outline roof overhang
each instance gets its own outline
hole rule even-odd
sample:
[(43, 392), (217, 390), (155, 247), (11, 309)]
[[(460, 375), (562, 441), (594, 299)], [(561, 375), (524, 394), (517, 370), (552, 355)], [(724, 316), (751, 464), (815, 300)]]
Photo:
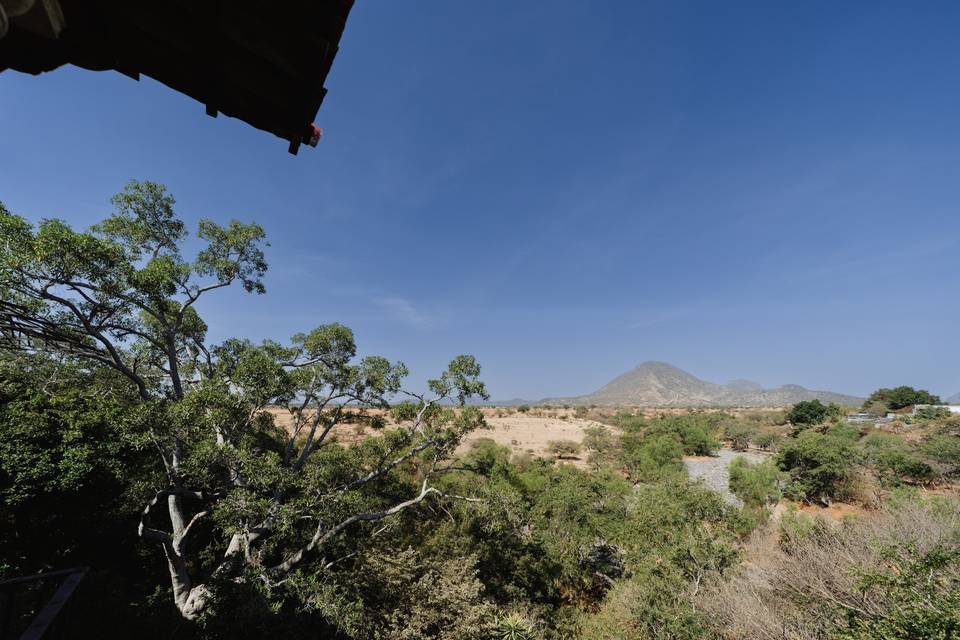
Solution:
[(90, 70), (115, 70), (137, 80), (143, 74), (203, 103), (211, 117), (223, 112), (289, 141), (289, 151), (295, 154), (300, 144), (315, 140), (314, 119), (326, 93), (324, 83), (332, 65), (353, 0), (294, 0), (270, 3), (245, 0), (0, 0), (0, 72), (11, 69), (36, 75), (70, 63)]

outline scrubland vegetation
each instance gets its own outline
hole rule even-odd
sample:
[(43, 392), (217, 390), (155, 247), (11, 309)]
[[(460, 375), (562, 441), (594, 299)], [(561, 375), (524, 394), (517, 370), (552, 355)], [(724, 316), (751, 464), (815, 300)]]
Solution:
[[(179, 253), (184, 227), (172, 214), (172, 201), (160, 186), (135, 182), (117, 198), (118, 213), (88, 234), (48, 221), (37, 230), (0, 209), (4, 237), (19, 238), (3, 247), (0, 384), (0, 577), (80, 565), (93, 567), (72, 624), (106, 637), (323, 637), (365, 640), (430, 638), (473, 639), (814, 638), (951, 638), (960, 630), (960, 513), (955, 484), (960, 473), (960, 418), (924, 412), (881, 429), (848, 424), (839, 408), (803, 402), (787, 411), (602, 412), (588, 407), (565, 408), (565, 419), (592, 420), (581, 442), (557, 440), (543, 459), (479, 437), (462, 456), (453, 455), (468, 434), (482, 432), (485, 414), (467, 401), (485, 395), (478, 364), (468, 356), (455, 357), (423, 394), (403, 391), (404, 366), (378, 358), (359, 358), (350, 330), (326, 324), (282, 344), (233, 340), (209, 346), (194, 301), (211, 290), (236, 284), (256, 293), (266, 266), (256, 225), (200, 226), (205, 247), (191, 263)], [(739, 508), (688, 476), (683, 458), (712, 456), (722, 447), (766, 454), (760, 463), (736, 458), (730, 467), (730, 490), (744, 502)], [(339, 425), (362, 425), (366, 436), (348, 447), (331, 435)], [(869, 404), (891, 408), (907, 395), (880, 390)], [(288, 407), (291, 425), (280, 429), (268, 407)], [(501, 411), (528, 414), (552, 410), (525, 406)], [(565, 462), (573, 456), (586, 458), (586, 469)]]

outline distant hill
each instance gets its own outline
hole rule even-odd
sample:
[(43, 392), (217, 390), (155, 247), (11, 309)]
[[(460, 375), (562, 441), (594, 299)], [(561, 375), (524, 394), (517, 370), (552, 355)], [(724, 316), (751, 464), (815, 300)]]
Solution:
[(949, 397), (944, 399), (944, 402), (948, 404), (960, 404), (960, 392), (959, 392)]
[(759, 391), (763, 389), (761, 384), (745, 379), (736, 379), (725, 384), (724, 386), (730, 389), (745, 391)]
[(622, 405), (666, 406), (788, 406), (803, 400), (819, 399), (823, 402), (831, 402), (858, 407), (864, 402), (863, 398), (826, 391), (810, 390), (798, 385), (787, 385), (769, 389), (748, 380), (735, 380), (723, 385), (704, 381), (683, 370), (664, 362), (645, 362), (634, 369), (618, 376), (598, 390), (588, 395), (566, 398), (548, 398), (537, 404)]

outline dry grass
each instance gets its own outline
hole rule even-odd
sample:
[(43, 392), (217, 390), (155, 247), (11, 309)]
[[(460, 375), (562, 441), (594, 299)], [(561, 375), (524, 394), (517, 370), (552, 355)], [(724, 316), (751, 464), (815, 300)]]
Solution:
[[(950, 509), (934, 509), (928, 504), (911, 503), (896, 509), (889, 508), (870, 513), (859, 511), (856, 519), (840, 523), (823, 518), (807, 519), (806, 526), (798, 526), (794, 516), (784, 516), (787, 524), (779, 533), (773, 523), (755, 531), (747, 546), (747, 561), (739, 574), (702, 592), (697, 603), (722, 637), (730, 639), (807, 640), (824, 637), (828, 629), (842, 622), (848, 611), (867, 616), (882, 616), (899, 606), (879, 591), (864, 592), (860, 587), (861, 571), (896, 574), (907, 562), (905, 547), (912, 544), (917, 554), (924, 554), (937, 547), (954, 548), (960, 543), (960, 512), (955, 501)], [(895, 554), (883, 553), (891, 549), (900, 549)], [(802, 525), (806, 516), (799, 516)]]
[[(482, 409), (489, 428), (475, 431), (468, 435), (456, 452), (461, 455), (469, 451), (472, 442), (482, 438), (489, 438), (501, 445), (509, 447), (516, 454), (525, 454), (547, 458), (555, 458), (549, 447), (551, 441), (571, 441), (582, 444), (585, 429), (600, 424), (592, 420), (576, 418), (573, 409), (532, 407), (529, 412), (520, 412), (513, 408), (486, 407)], [(331, 434), (335, 441), (346, 446), (353, 444), (374, 432), (358, 424), (344, 424), (336, 426)], [(272, 414), (277, 425), (288, 430), (292, 422), (290, 414), (285, 408), (272, 407), (266, 410)], [(564, 462), (587, 468), (584, 454), (576, 457), (565, 457)], [(378, 410), (367, 410), (368, 415), (384, 416), (385, 412)], [(386, 428), (394, 426), (388, 421)]]

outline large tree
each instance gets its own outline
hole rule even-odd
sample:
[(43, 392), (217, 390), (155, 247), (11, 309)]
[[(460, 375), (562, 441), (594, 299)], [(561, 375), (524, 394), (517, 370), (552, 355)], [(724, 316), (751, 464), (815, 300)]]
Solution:
[(912, 405), (923, 404), (937, 405), (942, 403), (940, 397), (922, 389), (917, 389), (905, 385), (892, 388), (880, 388), (873, 392), (864, 403), (865, 408), (880, 406), (888, 410), (898, 410)]
[[(138, 536), (163, 548), (174, 602), (185, 619), (197, 619), (214, 600), (219, 586), (250, 582), (270, 591), (300, 572), (316, 574), (345, 553), (341, 533), (366, 527), (441, 494), (431, 481), (448, 469), (446, 460), (466, 433), (482, 424), (482, 414), (464, 403), (473, 395), (487, 397), (473, 357), (457, 356), (423, 394), (401, 389), (407, 368), (380, 357), (357, 358), (352, 332), (334, 323), (292, 337), (288, 344), (230, 339), (219, 345), (207, 344), (207, 327), (196, 310), (197, 302), (212, 292), (232, 286), (263, 294), (264, 230), (257, 224), (198, 222), (199, 252), (189, 261), (180, 252), (188, 232), (173, 210), (174, 200), (161, 184), (133, 181), (112, 200), (117, 211), (87, 231), (76, 231), (60, 220), (44, 220), (36, 226), (0, 207), (0, 347), (9, 351), (38, 352), (117, 371), (133, 386), (137, 400), (122, 418), (125, 432), (156, 452), (166, 471), (152, 499), (143, 507)], [(392, 407), (390, 427), (350, 448), (334, 445), (338, 425), (356, 423), (376, 429), (384, 426), (391, 400), (402, 394), (407, 400)], [(392, 482), (401, 473), (406, 482)]]

